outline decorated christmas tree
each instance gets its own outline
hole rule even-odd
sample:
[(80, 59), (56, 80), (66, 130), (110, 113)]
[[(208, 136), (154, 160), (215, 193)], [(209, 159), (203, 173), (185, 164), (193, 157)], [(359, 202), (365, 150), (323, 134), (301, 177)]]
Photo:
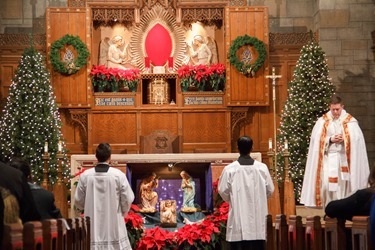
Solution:
[(279, 149), (278, 162), (278, 175), (281, 180), (283, 173), (284, 162), (281, 156), (285, 140), (288, 141), (290, 155), (289, 162), (290, 169), (289, 173), (294, 183), (295, 197), (299, 200), (304, 174), (309, 144), (311, 132), (318, 118), (328, 111), (329, 107), (329, 100), (335, 90), (335, 86), (330, 82), (329, 73), (324, 51), (312, 38), (312, 40), (301, 49), (301, 54), (293, 74), (293, 79), (288, 86), (288, 97), (282, 112), (278, 140)]
[(0, 156), (2, 161), (6, 162), (16, 157), (24, 159), (30, 164), (35, 182), (40, 183), (43, 181), (43, 164), (42, 155), (47, 148), (50, 155), (49, 165), (49, 180), (52, 184), (56, 181), (58, 164), (57, 155), (59, 140), (61, 143), (63, 176), (68, 178), (69, 174), (66, 152), (61, 132), (61, 120), (50, 82), (50, 76), (44, 64), (44, 57), (32, 47), (25, 49), (9, 90), (9, 93), (0, 124)]

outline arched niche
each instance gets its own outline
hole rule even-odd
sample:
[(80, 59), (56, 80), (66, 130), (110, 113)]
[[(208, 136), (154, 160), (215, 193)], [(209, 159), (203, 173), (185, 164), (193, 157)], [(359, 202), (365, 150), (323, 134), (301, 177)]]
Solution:
[[(153, 38), (157, 36), (155, 33), (159, 32), (164, 36), (168, 34), (171, 41), (171, 48), (168, 50), (169, 56), (173, 58), (174, 70), (181, 66), (184, 55), (184, 49), (185, 41), (184, 30), (178, 25), (177, 25), (175, 17), (171, 15), (167, 10), (160, 5), (155, 5), (148, 13), (141, 18), (139, 25), (135, 27), (131, 39), (131, 44), (130, 44), (133, 54), (136, 55), (133, 59), (134, 65), (143, 71), (145, 68), (145, 57), (148, 56), (147, 51), (148, 49), (152, 49), (152, 41), (150, 38), (149, 34), (151, 31)], [(161, 50), (159, 41), (155, 41), (155, 50)], [(146, 39), (148, 47), (146, 51)], [(163, 58), (168, 57), (163, 54)]]

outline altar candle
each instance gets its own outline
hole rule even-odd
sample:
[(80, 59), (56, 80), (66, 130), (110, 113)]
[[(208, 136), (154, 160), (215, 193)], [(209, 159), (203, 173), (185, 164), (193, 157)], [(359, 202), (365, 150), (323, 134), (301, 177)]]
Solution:
[(269, 138), (269, 144), (268, 142), (269, 146), (269, 150), (272, 150), (272, 138)]
[(58, 152), (62, 152), (62, 144), (60, 140), (58, 143)]
[(173, 57), (169, 57), (168, 60), (168, 66), (169, 68), (173, 68)]
[(48, 143), (46, 140), (44, 147), (44, 152), (47, 153), (48, 153)]
[(284, 149), (287, 150), (288, 150), (288, 142), (289, 141), (285, 140), (284, 145)]
[(146, 68), (150, 68), (150, 58), (149, 57), (145, 57), (145, 66)]

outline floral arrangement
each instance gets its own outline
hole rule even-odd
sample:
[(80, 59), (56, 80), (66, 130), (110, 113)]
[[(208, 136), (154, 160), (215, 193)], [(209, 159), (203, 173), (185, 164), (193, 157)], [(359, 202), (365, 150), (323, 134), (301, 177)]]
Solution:
[[(225, 241), (226, 233), (226, 223), (228, 218), (229, 204), (224, 201), (217, 205), (213, 214), (206, 217), (201, 221), (186, 225), (178, 229), (177, 232), (169, 232), (159, 227), (155, 227), (150, 229), (144, 229), (142, 217), (136, 213), (139, 209), (136, 205), (132, 205), (131, 210), (125, 219), (129, 238), (132, 248), (135, 249), (148, 250), (161, 249), (165, 250), (178, 249), (219, 249), (222, 242)], [(217, 190), (214, 183), (214, 195), (218, 195)]]
[(215, 91), (223, 90), (225, 83), (225, 66), (220, 63), (218, 64), (213, 64), (208, 66), (206, 65), (197, 65), (193, 66), (185, 65), (179, 68), (177, 72), (180, 79), (180, 83), (182, 91), (184, 92), (189, 90), (196, 89), (200, 91), (204, 91), (209, 87)]
[(90, 71), (90, 75), (92, 79), (92, 83), (95, 89), (99, 92), (109, 91), (112, 92), (124, 91), (129, 90), (133, 92), (137, 90), (138, 83), (140, 78), (140, 70), (136, 68), (130, 69), (108, 68), (103, 65), (94, 65)]

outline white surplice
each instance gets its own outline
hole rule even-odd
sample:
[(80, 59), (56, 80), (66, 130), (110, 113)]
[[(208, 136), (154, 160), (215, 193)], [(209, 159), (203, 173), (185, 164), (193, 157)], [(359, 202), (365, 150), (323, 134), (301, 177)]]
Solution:
[(134, 199), (134, 194), (124, 173), (117, 169), (110, 167), (107, 172), (95, 172), (95, 168), (88, 169), (80, 175), (80, 179), (75, 194), (75, 204), (78, 208), (83, 209), (85, 216), (89, 216), (91, 221), (91, 250), (118, 250), (131, 249), (130, 243), (128, 237), (124, 218), (127, 214)]
[[(343, 109), (338, 119), (333, 119), (332, 113), (328, 112), (317, 121), (312, 131), (301, 194), (301, 203), (310, 207), (325, 207), (329, 202), (333, 200), (346, 198), (355, 191), (366, 187), (369, 174), (369, 166), (364, 137), (356, 119), (354, 118)], [(330, 143), (330, 137), (337, 134), (342, 134), (344, 139), (344, 143)]]
[(227, 226), (226, 240), (231, 242), (235, 241), (254, 240), (266, 240), (266, 217), (268, 213), (267, 201), (267, 197), (273, 193), (274, 189), (274, 185), (267, 166), (261, 162), (255, 161), (253, 165), (240, 165), (237, 160), (224, 168), (219, 180), (218, 191), (224, 201), (228, 202), (230, 206), (228, 217)]

